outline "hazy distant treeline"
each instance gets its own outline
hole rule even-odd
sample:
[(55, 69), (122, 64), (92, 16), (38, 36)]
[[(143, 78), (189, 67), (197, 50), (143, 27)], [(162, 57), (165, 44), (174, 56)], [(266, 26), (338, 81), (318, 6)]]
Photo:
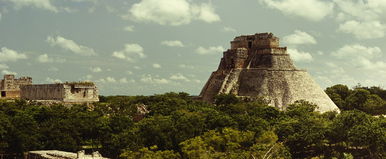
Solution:
[[(89, 149), (98, 150), (105, 156), (113, 158), (126, 158), (166, 159), (181, 158), (191, 159), (202, 158), (241, 158), (254, 159), (281, 158), (285, 159), (294, 158), (364, 158), (381, 159), (386, 157), (386, 119), (382, 117), (374, 117), (370, 114), (381, 114), (384, 110), (385, 91), (379, 88), (361, 88), (349, 89), (342, 85), (329, 87), (326, 91), (343, 111), (339, 114), (332, 112), (321, 114), (314, 111), (317, 106), (305, 101), (300, 101), (290, 106), (285, 113), (267, 105), (264, 100), (253, 102), (245, 102), (231, 95), (218, 95), (214, 104), (209, 104), (193, 100), (185, 93), (168, 93), (159, 95), (127, 97), (123, 96), (101, 97), (101, 101), (93, 106), (77, 105), (70, 108), (59, 105), (47, 107), (34, 102), (29, 104), (24, 101), (8, 102), (0, 101), (0, 153), (17, 154), (32, 150), (53, 149), (68, 151), (75, 151), (83, 149)], [(149, 112), (142, 120), (134, 121), (133, 117), (138, 117), (138, 105), (146, 105)]]

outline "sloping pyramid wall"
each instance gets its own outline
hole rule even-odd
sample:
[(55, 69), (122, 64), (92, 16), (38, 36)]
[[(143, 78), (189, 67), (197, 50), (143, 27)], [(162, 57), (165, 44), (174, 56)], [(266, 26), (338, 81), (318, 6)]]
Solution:
[(260, 34), (236, 37), (231, 43), (232, 47), (224, 53), (224, 56), (221, 60), (218, 70), (212, 73), (209, 79), (201, 92), (200, 96), (204, 101), (212, 102), (214, 97), (219, 94), (227, 94), (231, 93), (246, 98), (252, 98), (262, 97), (270, 101), (270, 105), (274, 106), (284, 111), (288, 105), (293, 103), (298, 100), (306, 100), (318, 105), (318, 111), (322, 112), (331, 111), (339, 111), (338, 108), (321, 88), (305, 70), (296, 69), (285, 47), (279, 47), (279, 39), (270, 33), (262, 33)]

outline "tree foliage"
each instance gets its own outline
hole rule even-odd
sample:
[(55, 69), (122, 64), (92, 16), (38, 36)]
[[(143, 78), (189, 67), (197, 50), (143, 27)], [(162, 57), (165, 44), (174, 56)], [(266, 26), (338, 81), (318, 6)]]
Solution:
[[(242, 100), (232, 95), (217, 95), (214, 105), (191, 99), (187, 93), (169, 93), (151, 96), (120, 96), (102, 97), (102, 101), (90, 107), (83, 105), (74, 105), (70, 107), (61, 105), (44, 106), (38, 103), (28, 103), (24, 101), (0, 101), (0, 153), (21, 155), (25, 152), (35, 150), (54, 149), (68, 151), (75, 151), (83, 149), (99, 150), (104, 156), (112, 158), (154, 158), (159, 159), (176, 158), (225, 158), (236, 159), (240, 158), (263, 159), (273, 158), (277, 159), (298, 158), (371, 158), (378, 159), (385, 158), (386, 128), (386, 119), (382, 117), (374, 117), (368, 113), (373, 114), (384, 108), (378, 106), (383, 103), (382, 89), (370, 88), (357, 88), (352, 90), (343, 85), (330, 87), (326, 90), (327, 94), (335, 96), (334, 101), (340, 101), (339, 107), (344, 110), (339, 114), (335, 112), (328, 112), (321, 114), (314, 111), (318, 106), (306, 101), (298, 101), (287, 107), (286, 111), (282, 111), (270, 106), (265, 100), (248, 101)], [(133, 120), (138, 114), (138, 105), (145, 105), (149, 113), (143, 115), (142, 120)]]

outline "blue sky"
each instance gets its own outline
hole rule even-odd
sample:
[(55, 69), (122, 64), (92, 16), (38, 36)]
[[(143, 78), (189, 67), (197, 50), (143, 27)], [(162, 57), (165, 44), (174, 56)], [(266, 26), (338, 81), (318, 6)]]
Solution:
[(359, 83), (365, 86), (385, 86), (386, 76), (386, 40), (385, 36), (386, 26), (386, 1), (381, 0), (230, 0), (99, 0), (0, 0), (0, 74), (14, 73), (18, 76), (31, 76), (34, 83), (46, 83), (89, 80), (96, 82), (102, 95), (147, 95), (174, 91), (179, 92), (183, 91), (195, 95), (199, 93), (212, 71), (217, 69), (223, 51), (229, 48), (229, 43), (235, 36), (263, 32), (272, 32), (281, 39), (281, 46), (288, 46), (288, 51), (298, 68), (306, 69), (322, 87), (338, 84), (353, 86)]

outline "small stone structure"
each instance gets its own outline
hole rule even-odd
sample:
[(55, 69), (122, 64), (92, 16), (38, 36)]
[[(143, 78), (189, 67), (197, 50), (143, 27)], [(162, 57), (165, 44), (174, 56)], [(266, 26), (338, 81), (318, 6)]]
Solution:
[(1, 94), (0, 98), (19, 98), (20, 96), (20, 86), (24, 85), (28, 85), (32, 84), (32, 78), (30, 77), (21, 77), (17, 79), (16, 80), (15, 75), (7, 74), (5, 76), (4, 74), (4, 79), (0, 80), (0, 88)]
[(91, 82), (73, 82), (69, 83), (46, 84), (42, 84), (26, 85), (21, 86), (21, 98), (26, 100), (41, 101), (55, 101), (67, 103), (80, 103), (99, 102), (99, 92), (95, 84)]
[(90, 155), (86, 155), (84, 150), (80, 151), (76, 153), (60, 151), (56, 150), (45, 150), (41, 151), (30, 151), (28, 154), (27, 159), (107, 159), (109, 158), (104, 158), (98, 151), (94, 152)]
[(240, 97), (253, 99), (262, 97), (268, 100), (272, 106), (285, 110), (288, 105), (293, 103), (298, 100), (306, 100), (318, 105), (318, 111), (323, 112), (335, 110), (339, 112), (338, 108), (327, 95), (305, 70), (300, 70), (295, 67), (287, 51), (287, 47), (279, 47), (279, 38), (275, 37), (272, 33), (258, 33), (260, 34), (242, 36), (236, 37), (231, 43), (231, 48), (224, 52), (218, 70), (212, 73), (209, 79), (200, 94), (201, 99), (205, 101), (212, 102), (214, 97), (219, 94), (227, 94), (231, 93)]

